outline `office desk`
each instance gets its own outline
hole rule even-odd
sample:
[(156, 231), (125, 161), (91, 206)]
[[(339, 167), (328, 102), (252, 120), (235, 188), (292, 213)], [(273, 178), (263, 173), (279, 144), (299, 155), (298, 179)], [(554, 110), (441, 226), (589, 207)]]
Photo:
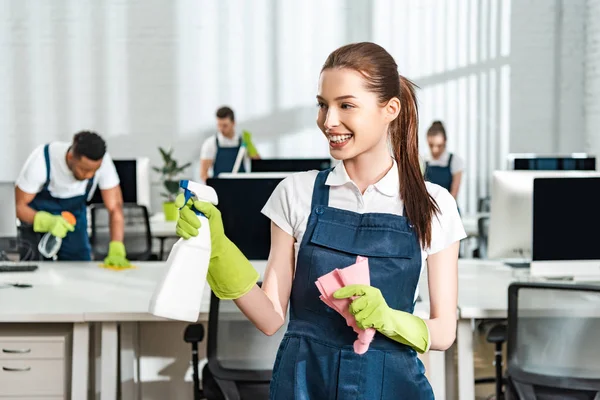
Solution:
[(164, 260), (164, 243), (166, 239), (174, 239), (178, 238), (176, 234), (176, 221), (165, 221), (163, 213), (158, 213), (150, 216), (150, 227), (151, 233), (153, 237), (159, 239), (160, 243), (159, 260)]
[(498, 261), (471, 259), (459, 259), (459, 285), (458, 298), (459, 318), (457, 332), (458, 369), (458, 378), (459, 400), (471, 400), (475, 398), (474, 375), (473, 322), (477, 319), (502, 319), (507, 318), (508, 299), (508, 287), (511, 283), (529, 279), (529, 269), (515, 269), (507, 266)]
[[(60, 322), (73, 324), (73, 352), (71, 385), (72, 399), (86, 399), (88, 390), (88, 370), (90, 362), (88, 358), (90, 323), (99, 323), (101, 332), (100, 391), (102, 400), (116, 399), (117, 390), (117, 370), (119, 339), (121, 346), (121, 372), (132, 383), (122, 390), (122, 399), (139, 399), (139, 346), (137, 334), (138, 323), (142, 321), (169, 321), (147, 313), (150, 298), (156, 283), (162, 275), (165, 266), (165, 262), (137, 262), (138, 268), (120, 271), (113, 271), (100, 268), (97, 262), (42, 262), (38, 271), (31, 273), (0, 273), (0, 282), (32, 283), (33, 287), (28, 289), (8, 288), (0, 290), (0, 323), (31, 322), (43, 323)], [(445, 387), (444, 352), (431, 352), (431, 380), (438, 399), (443, 399)], [(210, 291), (205, 289), (199, 321), (207, 321), (209, 308)], [(415, 314), (428, 319), (429, 307), (427, 302), (417, 302)], [(262, 276), (266, 265), (266, 261), (252, 263)], [(239, 317), (240, 311), (232, 310), (232, 317)]]

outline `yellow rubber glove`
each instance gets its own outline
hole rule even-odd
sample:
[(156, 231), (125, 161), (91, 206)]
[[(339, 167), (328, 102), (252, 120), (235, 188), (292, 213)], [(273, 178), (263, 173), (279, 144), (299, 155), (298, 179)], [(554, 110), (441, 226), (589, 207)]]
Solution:
[(109, 244), (109, 248), (107, 256), (104, 260), (104, 266), (118, 267), (122, 268), (130, 266), (130, 262), (126, 257), (126, 251), (123, 243), (118, 241), (111, 241)]
[(49, 232), (54, 236), (62, 239), (66, 236), (68, 232), (74, 232), (74, 225), (70, 224), (67, 220), (60, 215), (54, 215), (44, 211), (39, 211), (34, 215), (33, 227), (33, 231), (42, 233)]
[(420, 353), (428, 352), (430, 343), (429, 330), (424, 320), (412, 314), (392, 309), (388, 306), (380, 290), (374, 287), (366, 285), (349, 285), (334, 292), (333, 297), (339, 299), (360, 296), (349, 305), (349, 311), (355, 317), (358, 327), (362, 329), (373, 328), (393, 340), (408, 346)]
[(220, 211), (211, 203), (191, 200), (183, 207), (185, 200), (184, 194), (179, 194), (176, 199), (175, 204), (180, 210), (176, 230), (177, 235), (184, 239), (196, 236), (201, 225), (200, 219), (191, 208), (192, 206), (202, 213), (208, 218), (211, 237), (211, 256), (208, 273), (207, 280), (215, 295), (221, 299), (236, 299), (243, 296), (251, 290), (259, 279), (259, 274), (239, 249), (225, 235)]
[(247, 153), (249, 157), (254, 157), (258, 155), (258, 152), (252, 140), (252, 134), (244, 129), (242, 136), (242, 139), (245, 145), (246, 145)]

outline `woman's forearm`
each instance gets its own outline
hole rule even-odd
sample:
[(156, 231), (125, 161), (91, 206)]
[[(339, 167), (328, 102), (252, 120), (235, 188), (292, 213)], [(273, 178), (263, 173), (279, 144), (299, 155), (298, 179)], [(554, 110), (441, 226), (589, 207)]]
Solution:
[(455, 340), (456, 336), (456, 317), (452, 318), (437, 318), (426, 320), (425, 321), (430, 333), (430, 350), (444, 351), (451, 347)]
[(237, 306), (252, 323), (260, 330), (267, 335), (273, 335), (282, 327), (285, 321), (286, 312), (280, 310), (281, 306), (277, 307), (275, 302), (271, 300), (267, 294), (256, 284), (248, 293), (234, 301)]

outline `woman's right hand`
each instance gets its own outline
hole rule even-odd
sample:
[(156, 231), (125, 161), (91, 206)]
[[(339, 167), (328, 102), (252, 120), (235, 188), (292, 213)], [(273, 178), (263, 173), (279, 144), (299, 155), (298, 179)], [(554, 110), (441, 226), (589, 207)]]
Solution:
[(209, 222), (212, 246), (223, 247), (218, 245), (226, 238), (224, 232), (223, 224), (220, 211), (215, 206), (208, 202), (190, 199), (184, 207), (185, 198), (184, 194), (179, 194), (175, 201), (175, 207), (180, 208), (176, 228), (176, 234), (180, 237), (186, 240), (197, 235), (201, 226), (201, 221), (192, 208), (194, 208), (205, 215)]
[[(205, 215), (209, 222), (211, 238), (211, 258), (207, 280), (214, 293), (221, 299), (236, 299), (249, 292), (258, 280), (259, 275), (239, 249), (225, 235), (220, 211), (213, 204), (206, 202), (189, 200), (179, 212), (176, 231), (177, 235), (185, 239), (197, 236), (202, 221), (195, 213), (192, 206)], [(176, 197), (175, 205), (179, 208), (183, 206), (185, 201), (185, 196), (181, 194)]]

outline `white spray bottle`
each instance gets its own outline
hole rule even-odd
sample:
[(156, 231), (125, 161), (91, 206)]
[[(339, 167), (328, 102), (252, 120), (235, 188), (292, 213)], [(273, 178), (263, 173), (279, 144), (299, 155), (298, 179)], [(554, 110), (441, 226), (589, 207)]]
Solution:
[[(205, 215), (193, 208), (199, 218), (201, 225), (197, 236), (186, 240), (181, 238), (174, 244), (168, 258), (165, 273), (157, 285), (150, 302), (149, 312), (154, 315), (171, 319), (194, 322), (198, 320), (211, 254), (211, 242), (209, 222)], [(218, 196), (212, 187), (183, 179), (180, 183), (180, 187), (184, 189), (185, 200), (184, 207), (193, 195), (199, 200), (218, 205)]]

